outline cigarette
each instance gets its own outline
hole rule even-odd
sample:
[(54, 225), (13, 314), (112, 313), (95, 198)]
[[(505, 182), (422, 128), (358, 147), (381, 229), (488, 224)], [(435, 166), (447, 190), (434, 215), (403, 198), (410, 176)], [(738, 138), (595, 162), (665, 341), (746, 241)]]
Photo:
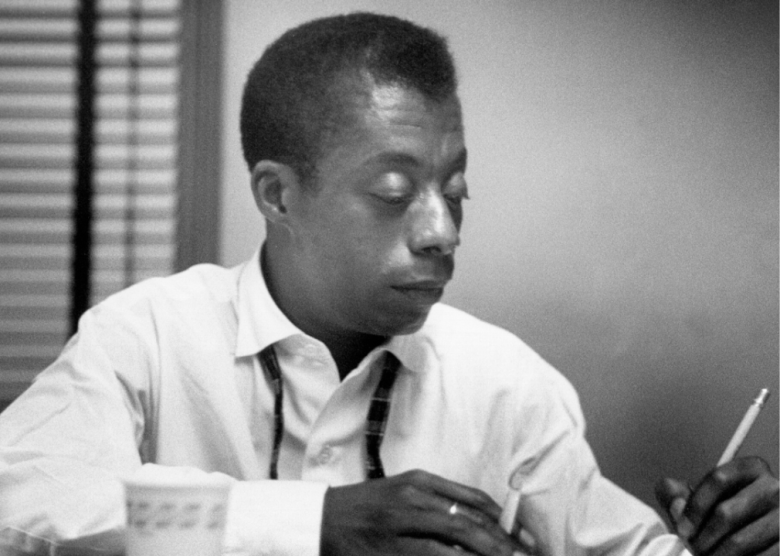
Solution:
[(717, 467), (729, 462), (734, 458), (750, 430), (756, 418), (769, 396), (769, 389), (763, 388), (748, 409), (718, 462)]
[(510, 475), (508, 483), (509, 489), (503, 505), (502, 512), (499, 522), (500, 525), (508, 534), (513, 535), (517, 529), (516, 525), (517, 514), (519, 510), (519, 504), (522, 497), (521, 490), (523, 486), (523, 468), (515, 470), (516, 471)]
[[(769, 389), (762, 389), (749, 407), (718, 462), (716, 468), (732, 460), (741, 446), (759, 413), (769, 396)], [(671, 504), (670, 511), (675, 523), (678, 534), (681, 538), (681, 542), (692, 554), (693, 552), (687, 543), (687, 540), (693, 532), (693, 525), (683, 514), (687, 501), (682, 498), (678, 498)]]
[(521, 497), (521, 491), (511, 486), (505, 500), (502, 513), (500, 519), (500, 526), (509, 534), (513, 534), (515, 526), (519, 504)]

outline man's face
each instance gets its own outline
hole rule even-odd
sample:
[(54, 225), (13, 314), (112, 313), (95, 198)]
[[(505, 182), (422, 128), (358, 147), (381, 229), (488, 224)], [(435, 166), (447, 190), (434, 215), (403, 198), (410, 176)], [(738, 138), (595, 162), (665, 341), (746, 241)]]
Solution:
[(310, 330), (387, 336), (413, 332), (422, 325), (432, 305), (441, 298), (445, 284), (451, 279), (462, 216), (461, 202), (468, 195), (465, 179), (466, 154), (459, 103), (455, 97), (436, 104), (413, 91), (393, 86), (374, 86), (362, 91), (355, 90), (345, 98), (354, 121), (319, 161), (315, 187), (300, 191), (290, 211), (292, 250), (304, 315), (297, 315)]

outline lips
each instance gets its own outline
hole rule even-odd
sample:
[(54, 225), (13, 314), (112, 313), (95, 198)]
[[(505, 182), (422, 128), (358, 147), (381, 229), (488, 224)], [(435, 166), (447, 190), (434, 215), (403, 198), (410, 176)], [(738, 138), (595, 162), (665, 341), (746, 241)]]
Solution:
[(394, 286), (393, 289), (398, 292), (417, 303), (427, 305), (432, 305), (440, 300), (444, 292), (446, 281), (440, 281), (427, 280), (423, 281), (412, 282)]

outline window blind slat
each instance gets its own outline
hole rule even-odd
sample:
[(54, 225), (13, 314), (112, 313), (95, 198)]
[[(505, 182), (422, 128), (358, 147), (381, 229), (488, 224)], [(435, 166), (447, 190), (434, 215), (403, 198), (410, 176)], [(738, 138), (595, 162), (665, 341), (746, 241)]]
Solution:
[(78, 0), (4, 0), (0, 5), (0, 14), (21, 17), (29, 15), (33, 15), (42, 16), (47, 15), (53, 17), (65, 15), (73, 15), (78, 7)]
[[(53, 169), (36, 169), (0, 168), (0, 187), (5, 194), (12, 194), (20, 192), (43, 193), (69, 191), (72, 186), (72, 174), (69, 168)], [(177, 173), (175, 168), (168, 169), (140, 170), (132, 174), (137, 192), (141, 194), (173, 192), (175, 186)], [(124, 191), (130, 179), (130, 172), (126, 169), (105, 169), (96, 171), (96, 189), (100, 192), (107, 192)]]
[(129, 41), (133, 33), (137, 33), (141, 40), (145, 42), (158, 41), (172, 41), (178, 38), (180, 30), (180, 23), (177, 19), (151, 15), (143, 19), (138, 27), (134, 27), (132, 21), (124, 14), (113, 14), (105, 16), (98, 24), (97, 32), (99, 39), (105, 42), (118, 41)]
[[(144, 13), (150, 15), (164, 15), (173, 16), (177, 14), (181, 4), (180, 0), (141, 0), (140, 6)], [(131, 10), (133, 6), (137, 5), (134, 0), (100, 0), (98, 4), (100, 13), (108, 16), (118, 13), (126, 13)]]
[[(177, 44), (166, 42), (161, 42), (157, 44), (140, 44), (137, 53), (137, 60), (141, 65), (158, 66), (169, 66), (177, 63), (179, 51)], [(103, 43), (98, 46), (97, 53), (97, 59), (100, 66), (124, 66), (129, 65), (134, 53), (132, 46), (124, 43)]]
[[(69, 302), (76, 125), (78, 0), (3, 0), (0, 4), (0, 304), (0, 393), (28, 381), (58, 354), (66, 338)], [(179, 68), (181, 24), (179, 0), (100, 0), (98, 4), (96, 71), (94, 202), (93, 303), (138, 280), (172, 272), (176, 242)], [(131, 11), (139, 6), (138, 19)]]
[[(42, 320), (32, 320), (16, 319), (14, 320), (0, 319), (0, 333), (11, 333), (15, 332), (24, 333), (36, 333), (34, 332), (62, 334), (63, 330), (63, 325), (58, 319)], [(67, 297), (63, 294), (62, 298), (67, 304)]]
[(76, 60), (77, 50), (75, 44), (59, 43), (55, 42), (49, 43), (37, 41), (31, 42), (5, 42), (0, 50), (0, 64), (7, 66), (21, 65), (26, 66), (58, 66), (74, 64)]
[[(132, 84), (143, 94), (175, 96), (178, 86), (178, 73), (170, 68), (150, 67), (140, 69), (135, 76), (129, 67), (102, 68), (97, 75), (97, 89), (99, 94), (119, 94), (126, 95)], [(74, 68), (42, 66), (35, 67), (27, 66), (0, 67), (0, 89), (4, 94), (21, 93), (73, 93), (76, 85), (76, 76)]]
[(72, 39), (78, 31), (76, 22), (73, 18), (31, 17), (12, 17), (0, 19), (0, 35), (6, 40), (46, 42), (55, 40), (59, 41)]
[(72, 117), (73, 110), (75, 109), (75, 96), (71, 94), (21, 94), (8, 93), (4, 94), (0, 94), (0, 112), (4, 118), (25, 117), (27, 112), (34, 116), (43, 117), (53, 113), (62, 113), (64, 118)]

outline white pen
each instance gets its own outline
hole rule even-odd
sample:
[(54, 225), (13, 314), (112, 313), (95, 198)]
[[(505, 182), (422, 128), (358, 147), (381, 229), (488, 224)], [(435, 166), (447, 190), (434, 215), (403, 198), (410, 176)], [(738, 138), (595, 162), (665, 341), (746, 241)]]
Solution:
[(505, 500), (500, 520), (500, 526), (509, 534), (513, 534), (514, 532), (521, 495), (521, 490), (511, 485)]
[(503, 509), (499, 523), (505, 532), (515, 537), (523, 547), (523, 550), (514, 552), (512, 556), (531, 556), (537, 554), (537, 543), (531, 534), (517, 522), (520, 503), (522, 496), (521, 490), (523, 485), (521, 471), (517, 471), (510, 477), (509, 484), (509, 489), (504, 504)]
[[(748, 434), (756, 418), (769, 396), (769, 389), (763, 388), (755, 398), (743, 417), (718, 462), (716, 468), (729, 462), (734, 458)], [(678, 497), (672, 504), (670, 508), (670, 512), (677, 526), (679, 533), (682, 529), (682, 537), (687, 539), (692, 530), (692, 526), (688, 520), (683, 515), (687, 500)]]
[(747, 410), (744, 416), (718, 462), (716, 468), (732, 460), (735, 456), (750, 430), (756, 418), (769, 396), (769, 389), (763, 388)]

